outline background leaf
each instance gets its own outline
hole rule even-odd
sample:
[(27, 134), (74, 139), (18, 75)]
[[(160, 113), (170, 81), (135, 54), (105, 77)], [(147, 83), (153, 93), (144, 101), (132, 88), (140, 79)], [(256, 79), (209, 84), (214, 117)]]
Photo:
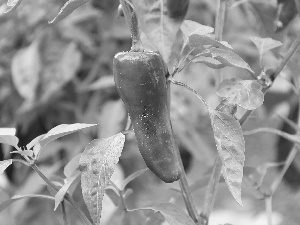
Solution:
[(171, 55), (171, 51), (172, 47), (175, 42), (177, 34), (180, 28), (183, 18), (179, 19), (173, 19), (169, 17), (167, 12), (166, 1), (162, 0), (133, 0), (132, 2), (138, 18), (142, 30), (146, 35), (149, 40), (157, 49), (161, 54), (165, 62), (168, 63)]
[(261, 92), (262, 87), (257, 81), (253, 80), (242, 80), (234, 78), (233, 78), (229, 80), (228, 79), (223, 81), (219, 86), (217, 92), (218, 96), (226, 98), (230, 104), (236, 104), (248, 110), (253, 110), (259, 107), (263, 104), (264, 99), (264, 95), (262, 91)]
[(162, 203), (157, 205), (149, 206), (141, 209), (150, 209), (155, 211), (156, 213), (157, 211), (159, 212), (163, 215), (166, 221), (171, 225), (195, 225), (195, 224), (191, 218), (177, 205), (176, 205), (169, 203)]
[(250, 39), (255, 45), (258, 49), (259, 51), (259, 57), (261, 61), (263, 55), (269, 51), (282, 45), (283, 44), (279, 41), (275, 40), (271, 38), (266, 38), (254, 37), (250, 37)]
[(53, 20), (49, 21), (50, 24), (58, 22), (62, 20), (70, 14), (76, 9), (82, 5), (88, 2), (90, 0), (68, 0), (61, 9), (58, 14)]
[(245, 144), (241, 126), (237, 120), (231, 116), (217, 110), (209, 109), (209, 113), (211, 118), (211, 123), (213, 128), (215, 141), (223, 166), (223, 175), (226, 183), (231, 193), (237, 202), (242, 206), (241, 193), (241, 187), (243, 175), (243, 169), (245, 157), (244, 153), (245, 151)]
[(36, 96), (36, 89), (39, 82), (39, 76), (42, 68), (39, 50), (39, 41), (35, 40), (32, 44), (25, 48), (18, 51), (14, 56), (12, 60), (12, 79), (15, 86), (19, 94), (26, 100), (30, 102), (34, 100)]
[(17, 148), (17, 147), (19, 140), (16, 136), (12, 135), (0, 135), (0, 143), (7, 144), (13, 146)]
[(102, 208), (102, 202), (105, 189), (108, 184), (113, 173), (122, 151), (125, 141), (125, 137), (121, 132), (111, 137), (103, 139), (96, 139), (91, 142), (86, 148), (82, 154), (79, 164), (82, 172), (81, 177), (82, 194), (86, 205), (94, 222), (94, 225), (100, 225), (100, 220)]

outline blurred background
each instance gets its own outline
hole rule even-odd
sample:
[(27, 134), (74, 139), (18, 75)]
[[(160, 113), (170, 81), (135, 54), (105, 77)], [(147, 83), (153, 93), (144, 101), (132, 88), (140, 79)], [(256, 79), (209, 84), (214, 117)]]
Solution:
[[(24, 146), (37, 136), (60, 124), (81, 123), (99, 123), (97, 127), (79, 132), (60, 139), (48, 145), (41, 155), (38, 165), (44, 174), (53, 181), (64, 183), (63, 169), (68, 162), (82, 151), (92, 139), (112, 136), (126, 127), (127, 115), (124, 106), (117, 93), (112, 76), (112, 59), (117, 52), (129, 50), (131, 45), (130, 33), (124, 18), (119, 18), (117, 12), (119, 0), (92, 0), (80, 7), (58, 24), (48, 25), (48, 21), (55, 17), (65, 2), (61, 0), (24, 0), (16, 10), (0, 18), (0, 127), (15, 127), (20, 140), (19, 145)], [(300, 21), (294, 0), (265, 0), (231, 1), (226, 16), (224, 31), (224, 38), (258, 75), (263, 65), (270, 69), (276, 67), (281, 58), (300, 31)], [(183, 88), (172, 86), (171, 118), (174, 131), (188, 177), (189, 183), (194, 186), (193, 196), (200, 212), (204, 197), (206, 184), (216, 155), (216, 150), (209, 117), (205, 107), (190, 93)], [(299, 76), (300, 60), (298, 51), (265, 97), (264, 105), (255, 111), (242, 129), (248, 130), (260, 127), (271, 127), (293, 132), (277, 114), (284, 116), (296, 121), (298, 112), (298, 96), (293, 85)], [(243, 224), (260, 225), (267, 224), (264, 201), (260, 200), (251, 182), (255, 180), (253, 173), (245, 173), (242, 194), (244, 207), (240, 207), (233, 199), (224, 183), (220, 184), (215, 207), (210, 224), (215, 225), (229, 223), (236, 225)], [(287, 156), (292, 144), (268, 132), (245, 137), (246, 145), (246, 156), (245, 167), (256, 168), (259, 177), (267, 171), (262, 188), (267, 190), (270, 184), (278, 174), (281, 167), (268, 167), (268, 162), (283, 162)], [(300, 222), (300, 160), (299, 155), (291, 166), (273, 198), (273, 223), (295, 225)], [(64, 224), (59, 209), (53, 213), (54, 202), (35, 199), (25, 199), (15, 203), (0, 213), (0, 224), (11, 225), (40, 224), (48, 225)], [(182, 197), (171, 188), (178, 188), (177, 182), (167, 185), (162, 183), (149, 171), (129, 184), (129, 188), (134, 191), (126, 199), (129, 208), (135, 208), (151, 202), (172, 202), (184, 205)], [(8, 199), (12, 196), (33, 193), (50, 194), (44, 183), (30, 168), (18, 163), (13, 163), (0, 178), (0, 202)], [(219, 100), (215, 93), (216, 87), (214, 70), (201, 64), (191, 64), (174, 78), (185, 83), (196, 90), (213, 107), (217, 106)], [(138, 150), (134, 135), (128, 135), (120, 161), (112, 179), (117, 185), (130, 174), (146, 166)], [(217, 0), (191, 0), (186, 19), (192, 20), (214, 28)], [(118, 202), (111, 200), (111, 196), (108, 192), (104, 199), (101, 224), (121, 224), (121, 212), (118, 208)], [(269, 37), (282, 42), (283, 46), (266, 54), (261, 63), (259, 62), (258, 51), (250, 40), (251, 36)], [(131, 213), (126, 224), (163, 224), (162, 218), (149, 212), (143, 213)], [(221, 70), (225, 78), (253, 79), (247, 71), (234, 68), (226, 68)], [(88, 214), (81, 195), (80, 184), (71, 188), (70, 192), (81, 208)], [(2, 145), (0, 151), (0, 160), (20, 157), (9, 153), (11, 149), (7, 146)], [(69, 206), (67, 213), (72, 225), (78, 225), (83, 223)], [(7, 0), (0, 0), (0, 14), (2, 14)], [(243, 112), (239, 109), (238, 116)]]

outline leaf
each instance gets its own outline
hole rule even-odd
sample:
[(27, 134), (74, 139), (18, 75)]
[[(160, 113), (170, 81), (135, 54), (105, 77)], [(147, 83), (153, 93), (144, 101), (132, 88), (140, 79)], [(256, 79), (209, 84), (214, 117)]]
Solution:
[(177, 205), (176, 205), (169, 203), (161, 203), (159, 204), (142, 208), (140, 209), (149, 209), (154, 211), (157, 212), (157, 211), (161, 213), (164, 217), (168, 224), (173, 225), (195, 225), (195, 224), (191, 218)]
[(209, 112), (214, 133), (215, 142), (223, 165), (223, 175), (226, 183), (231, 193), (237, 202), (242, 206), (241, 193), (241, 187), (243, 175), (243, 169), (245, 157), (244, 153), (245, 151), (245, 144), (242, 130), (241, 126), (237, 120), (231, 116), (219, 111), (209, 108)]
[(225, 45), (221, 42), (220, 42), (209, 36), (207, 35), (193, 34), (189, 36), (187, 44), (191, 47), (194, 48), (202, 47), (207, 45), (215, 47), (217, 47), (225, 49), (231, 49), (226, 45)]
[(78, 154), (70, 160), (66, 165), (64, 168), (64, 175), (68, 178), (72, 176), (77, 169), (79, 169), (79, 162), (81, 155), (82, 154)]
[(133, 173), (126, 178), (122, 183), (121, 190), (124, 190), (128, 183), (129, 183), (138, 177), (143, 174), (147, 171), (148, 171), (148, 168), (147, 168), (140, 170)]
[(16, 129), (14, 128), (0, 128), (0, 135), (10, 135), (15, 136), (16, 134)]
[(251, 73), (253, 74), (254, 73), (250, 67), (240, 56), (228, 49), (222, 49), (213, 47), (208, 49), (202, 54), (205, 56), (210, 56), (216, 59), (225, 65), (228, 66), (246, 69)]
[(54, 211), (55, 211), (64, 198), (64, 197), (69, 189), (71, 185), (77, 181), (79, 181), (80, 176), (80, 172), (76, 173), (78, 174), (73, 175), (73, 176), (68, 178), (67, 181), (60, 190), (56, 193), (55, 198), (55, 204)]
[(55, 140), (61, 137), (65, 136), (83, 129), (92, 127), (98, 125), (96, 124), (88, 124), (80, 123), (76, 123), (74, 124), (62, 124), (55, 127), (50, 130), (40, 141), (40, 143), (42, 148), (46, 145)]
[(199, 56), (195, 58), (192, 61), (192, 62), (197, 63), (202, 63), (206, 65), (211, 68), (216, 69), (220, 69), (225, 67), (226, 65), (223, 64), (219, 61), (213, 58), (209, 57), (201, 56)]
[(113, 173), (122, 151), (125, 141), (125, 137), (121, 132), (111, 137), (102, 139), (96, 139), (91, 142), (86, 148), (82, 154), (79, 164), (81, 172), (81, 182), (83, 198), (95, 225), (100, 225), (100, 220), (102, 208), (102, 201), (104, 193), (106, 186), (110, 183), (110, 179)]
[(32, 43), (32, 44), (25, 48), (18, 51), (14, 56), (12, 60), (12, 80), (16, 89), (21, 96), (27, 101), (31, 102), (35, 99), (36, 95), (36, 89), (39, 82), (39, 76), (42, 68), (40, 55), (39, 50), (39, 41), (37, 40)]
[(201, 24), (194, 21), (188, 20), (184, 20), (181, 26), (181, 30), (186, 38), (193, 34), (202, 35), (204, 35), (215, 32), (214, 31), (214, 28), (207, 26)]
[(11, 165), (13, 161), (12, 159), (7, 159), (9, 160), (0, 161), (0, 175), (2, 175), (7, 168), (7, 167)]
[(219, 86), (217, 90), (217, 94), (218, 96), (226, 98), (230, 104), (236, 104), (245, 109), (249, 110), (253, 110), (259, 107), (263, 104), (264, 99), (264, 95), (262, 91), (261, 92), (262, 87), (257, 81), (253, 80), (242, 80), (234, 78), (230, 79), (227, 79), (222, 82)]
[(16, 195), (12, 197), (12, 198), (1, 203), (0, 204), (0, 212), (4, 210), (6, 208), (11, 204), (15, 202), (24, 198), (39, 198), (53, 200), (55, 199), (51, 196), (41, 195), (31, 194), (27, 194), (29, 195)]
[(173, 19), (168, 16), (167, 8), (165, 1), (157, 0), (133, 0), (132, 2), (140, 24), (142, 30), (146, 35), (150, 42), (157, 48), (162, 56), (165, 62), (168, 63), (170, 58), (171, 54), (172, 47), (175, 42), (177, 34), (180, 28), (182, 22), (184, 18), (178, 19)]
[(44, 51), (45, 56), (45, 60), (48, 63), (44, 66), (41, 78), (41, 99), (46, 102), (49, 98), (56, 94), (60, 90), (61, 90), (63, 86), (73, 79), (79, 69), (81, 65), (82, 56), (80, 51), (79, 51), (75, 42), (67, 43), (57, 40), (52, 40), (47, 46)]
[(48, 22), (49, 24), (56, 23), (62, 20), (69, 15), (76, 9), (82, 5), (88, 2), (90, 0), (68, 0), (60, 10), (57, 16), (52, 20)]
[(12, 135), (0, 135), (0, 143), (6, 144), (16, 147), (14, 148), (18, 148), (17, 143), (18, 145), (19, 140), (16, 136)]
[(41, 134), (43, 135), (40, 135), (33, 139), (30, 143), (26, 145), (26, 147), (28, 150), (37, 145), (41, 139), (45, 136), (45, 134)]
[(282, 45), (283, 44), (279, 41), (275, 40), (271, 38), (266, 38), (254, 37), (250, 37), (250, 39), (255, 45), (258, 48), (259, 52), (259, 57), (261, 62), (261, 60), (263, 55), (269, 51)]
[(4, 14), (8, 13), (13, 10), (15, 9), (21, 4), (22, 0), (8, 0), (6, 10), (5, 9)]

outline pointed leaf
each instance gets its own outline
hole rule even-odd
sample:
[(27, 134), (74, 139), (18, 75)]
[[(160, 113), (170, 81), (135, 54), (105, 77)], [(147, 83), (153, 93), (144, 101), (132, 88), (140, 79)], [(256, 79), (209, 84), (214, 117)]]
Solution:
[(257, 81), (253, 80), (242, 80), (234, 78), (230, 79), (228, 79), (223, 81), (219, 86), (217, 92), (218, 96), (226, 98), (230, 104), (236, 104), (245, 109), (249, 110), (253, 110), (259, 107), (263, 104), (264, 99), (264, 95), (262, 91), (261, 92), (262, 87)]
[(283, 44), (279, 41), (275, 40), (271, 38), (266, 38), (254, 37), (250, 37), (250, 39), (255, 45), (258, 48), (259, 52), (260, 58), (267, 52), (282, 45)]
[(211, 68), (216, 69), (220, 69), (226, 67), (226, 65), (225, 65), (219, 61), (213, 58), (209, 57), (201, 56), (199, 56), (195, 58), (192, 61), (192, 62), (197, 63), (202, 63), (206, 65)]
[(188, 43), (187, 44), (193, 48), (204, 47), (202, 46), (207, 46), (207, 45), (221, 48), (226, 49), (231, 49), (227, 46), (229, 45), (224, 45), (223, 43), (216, 40), (210, 36), (209, 35), (205, 35), (193, 34), (191, 35), (190, 35), (188, 39)]
[(12, 60), (12, 79), (15, 87), (19, 94), (26, 100), (31, 102), (35, 99), (36, 95), (36, 89), (39, 82), (39, 76), (42, 68), (41, 59), (39, 51), (39, 41), (35, 40), (32, 44), (25, 48), (18, 51), (14, 56)]
[(31, 194), (27, 194), (29, 195), (16, 195), (14, 196), (10, 199), (0, 203), (0, 212), (4, 210), (6, 208), (11, 204), (15, 202), (24, 198), (39, 198), (53, 200), (55, 199), (51, 196), (41, 195)]
[(72, 175), (74, 176), (68, 178), (67, 181), (60, 190), (56, 193), (55, 198), (55, 204), (54, 211), (55, 211), (64, 198), (64, 197), (72, 184), (78, 181), (79, 181), (80, 177), (80, 172), (76, 173), (78, 174)]
[(110, 179), (113, 173), (122, 151), (125, 141), (125, 137), (121, 132), (111, 137), (102, 139), (96, 139), (91, 142), (86, 148), (82, 154), (79, 164), (80, 164), (81, 176), (81, 182), (83, 198), (95, 225), (100, 225), (100, 220), (102, 208), (102, 202), (104, 193), (106, 186), (110, 183)]
[(11, 165), (13, 161), (12, 159), (7, 159), (9, 160), (0, 161), (0, 175), (2, 175), (7, 168), (7, 167)]
[(81, 156), (81, 154), (78, 154), (70, 160), (66, 165), (64, 168), (64, 174), (67, 178), (71, 177), (74, 173), (76, 171), (79, 169), (79, 163)]
[(42, 148), (49, 143), (61, 137), (65, 136), (83, 129), (92, 127), (98, 125), (96, 124), (88, 124), (80, 123), (76, 123), (74, 124), (62, 124), (55, 127), (50, 130), (40, 141)]
[(181, 29), (184, 35), (184, 36), (188, 37), (193, 34), (204, 35), (215, 32), (214, 31), (214, 28), (207, 26), (201, 24), (197, 22), (189, 20), (184, 20), (181, 26)]
[(180, 205), (176, 205), (169, 203), (161, 203), (159, 204), (142, 208), (140, 209), (150, 209), (156, 212), (160, 212), (164, 217), (166, 221), (168, 224), (173, 225), (195, 225), (195, 224), (191, 218), (178, 206)]
[(231, 193), (237, 202), (242, 206), (241, 193), (241, 187), (243, 175), (243, 169), (245, 157), (244, 153), (245, 149), (245, 144), (244, 140), (241, 126), (237, 120), (231, 116), (217, 110), (209, 109), (209, 112), (214, 133), (215, 142), (223, 165), (223, 175), (226, 183)]
[(213, 47), (207, 50), (203, 53), (216, 59), (222, 63), (227, 66), (240, 68), (247, 69), (249, 72), (254, 73), (248, 64), (238, 55), (232, 51), (228, 49), (222, 49)]
[(61, 9), (58, 14), (53, 20), (49, 21), (50, 24), (58, 22), (62, 20), (69, 15), (76, 9), (82, 5), (88, 2), (90, 0), (68, 0)]
[(147, 171), (148, 171), (148, 168), (146, 168), (135, 172), (127, 177), (123, 182), (122, 185), (121, 190), (124, 190), (128, 183), (129, 183), (138, 177), (143, 174)]
[(0, 143), (7, 144), (13, 146), (17, 148), (17, 143), (18, 145), (19, 140), (16, 136), (12, 135), (0, 135)]
[(133, 0), (132, 2), (136, 13), (137, 13), (138, 20), (141, 26), (140, 26), (142, 30), (146, 35), (149, 40), (157, 49), (161, 54), (165, 62), (168, 63), (170, 58), (171, 54), (172, 47), (175, 42), (177, 33), (179, 30), (182, 22), (184, 18), (177, 19), (173, 19), (169, 17), (166, 5), (166, 1), (156, 0)]
[(37, 144), (38, 144), (41, 139), (45, 136), (45, 134), (41, 134), (43, 135), (40, 135), (33, 139), (30, 143), (26, 145), (26, 148), (29, 150)]

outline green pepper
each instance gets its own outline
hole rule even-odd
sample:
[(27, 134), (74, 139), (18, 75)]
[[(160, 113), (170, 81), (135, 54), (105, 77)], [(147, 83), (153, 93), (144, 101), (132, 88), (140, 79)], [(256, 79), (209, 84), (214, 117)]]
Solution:
[(119, 94), (125, 105), (130, 116), (140, 152), (146, 164), (151, 171), (163, 181), (169, 183), (176, 181), (180, 178), (180, 170), (179, 163), (176, 157), (176, 146), (172, 130), (170, 118), (170, 113), (167, 101), (167, 84), (165, 76), (167, 72), (161, 57), (158, 53), (152, 52), (123, 52), (119, 53), (114, 57), (113, 66), (115, 83)]

